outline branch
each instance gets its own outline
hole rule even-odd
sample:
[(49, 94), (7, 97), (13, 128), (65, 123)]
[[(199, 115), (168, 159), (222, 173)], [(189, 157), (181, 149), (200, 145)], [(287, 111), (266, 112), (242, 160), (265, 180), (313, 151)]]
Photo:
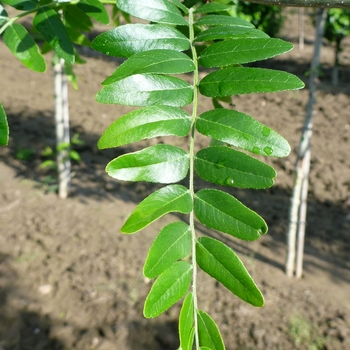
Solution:
[(335, 8), (345, 8), (350, 9), (350, 0), (248, 0), (248, 2), (257, 3), (265, 5), (290, 6), (293, 7), (312, 7)]

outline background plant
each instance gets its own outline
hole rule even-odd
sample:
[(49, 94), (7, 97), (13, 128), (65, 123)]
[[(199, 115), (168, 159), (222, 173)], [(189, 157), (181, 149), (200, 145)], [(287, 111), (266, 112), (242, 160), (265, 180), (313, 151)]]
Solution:
[[(76, 46), (89, 46), (90, 42), (86, 34), (93, 29), (93, 19), (104, 24), (109, 24), (109, 16), (104, 6), (112, 2), (105, 0), (53, 1), (42, 2), (38, 0), (31, 1), (11, 0), (2, 0), (3, 3), (18, 10), (15, 16), (10, 17), (4, 8), (0, 3), (0, 35), (3, 35), (4, 42), (13, 54), (17, 58), (28, 68), (38, 72), (45, 72), (47, 66), (43, 54), (53, 50), (54, 81), (55, 105), (56, 145), (70, 144), (69, 116), (67, 79), (71, 82), (73, 87), (77, 89), (77, 81), (73, 69), (73, 63), (86, 63), (78, 54)], [(59, 196), (64, 199), (68, 196), (71, 178), (70, 167), (69, 147), (59, 148), (57, 154), (57, 166), (59, 182)], [(29, 31), (18, 20), (33, 14), (33, 29)], [(1, 145), (8, 142), (8, 125), (4, 130), (4, 142), (0, 139)], [(1, 119), (6, 120), (5, 111), (1, 107), (0, 116), (0, 131), (1, 129)]]
[(332, 84), (337, 85), (339, 81), (339, 65), (340, 67), (339, 54), (341, 53), (342, 49), (341, 45), (344, 38), (350, 34), (350, 10), (333, 8), (327, 11), (327, 18), (326, 20), (324, 37), (331, 42), (335, 44), (334, 51), (334, 63), (332, 73)]
[[(106, 54), (127, 59), (115, 72), (102, 83), (104, 87), (96, 96), (97, 102), (142, 107), (124, 115), (107, 128), (97, 144), (100, 149), (116, 147), (154, 137), (171, 135), (179, 137), (189, 136), (188, 151), (165, 143), (123, 155), (111, 161), (105, 168), (109, 175), (120, 180), (160, 183), (166, 185), (144, 199), (135, 209), (121, 229), (121, 233), (130, 234), (138, 232), (167, 213), (178, 212), (189, 215), (188, 222), (176, 221), (164, 227), (151, 246), (143, 270), (145, 277), (156, 279), (145, 301), (144, 312), (145, 317), (156, 317), (185, 296), (179, 318), (180, 349), (225, 349), (217, 324), (208, 314), (199, 308), (197, 298), (197, 268), (199, 267), (243, 300), (255, 306), (263, 306), (263, 296), (237, 255), (224, 242), (208, 237), (198, 237), (196, 231), (196, 219), (208, 227), (247, 241), (255, 240), (267, 232), (267, 225), (261, 217), (222, 189), (207, 188), (196, 191), (194, 179), (195, 173), (204, 180), (217, 185), (258, 189), (272, 186), (276, 173), (274, 169), (239, 149), (258, 155), (284, 157), (290, 152), (290, 146), (282, 136), (242, 112), (221, 108), (220, 99), (239, 94), (299, 89), (304, 85), (298, 78), (285, 72), (254, 68), (244, 68), (243, 64), (276, 56), (292, 49), (292, 45), (279, 39), (273, 39), (243, 19), (222, 14), (232, 9), (230, 5), (213, 2), (189, 9), (177, 0), (147, 0), (142, 2), (131, 0), (119, 0), (117, 4), (120, 10), (138, 18), (152, 22), (152, 24), (126, 24), (99, 35), (92, 43), (93, 48)], [(198, 132), (208, 137), (233, 146), (211, 146), (195, 152), (194, 147)], [(213, 99), (217, 108), (198, 115), (198, 101), (200, 94)], [(199, 67), (214, 70), (200, 81)], [(174, 75), (192, 73), (192, 83)], [(181, 107), (192, 104), (192, 112), (189, 116)], [(188, 177), (188, 187), (176, 184)], [(204, 51), (201, 43), (207, 44)]]

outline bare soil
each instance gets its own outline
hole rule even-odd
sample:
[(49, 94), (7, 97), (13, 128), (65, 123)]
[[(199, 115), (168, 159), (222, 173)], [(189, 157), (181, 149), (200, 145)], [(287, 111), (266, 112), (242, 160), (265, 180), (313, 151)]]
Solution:
[[(186, 148), (186, 140), (161, 138), (114, 150), (99, 151), (96, 146), (99, 136), (111, 122), (130, 109), (123, 107), (97, 104), (94, 99), (102, 80), (115, 69), (118, 63), (85, 51), (86, 64), (77, 67), (79, 91), (70, 90), (71, 134), (78, 133), (85, 144), (77, 148), (83, 160), (73, 165), (74, 174), (71, 195), (67, 200), (61, 200), (43, 182), (48, 173), (39, 167), (43, 159), (41, 152), (48, 145), (54, 148), (53, 99), (53, 75), (51, 66), (45, 74), (33, 73), (20, 64), (0, 40), (1, 100), (8, 115), (11, 133), (9, 146), (0, 148), (0, 350), (56, 350), (60, 349), (137, 350), (173, 350), (178, 347), (177, 322), (180, 305), (176, 305), (158, 319), (146, 320), (142, 314), (143, 303), (152, 283), (142, 276), (142, 268), (149, 246), (161, 227), (174, 220), (187, 220), (183, 216), (168, 215), (138, 234), (126, 236), (118, 232), (125, 219), (139, 202), (158, 187), (143, 183), (122, 183), (108, 177), (104, 171), (105, 164), (117, 155), (154, 143), (170, 142)], [(228, 350), (241, 349), (311, 349), (350, 350), (350, 119), (349, 97), (350, 91), (350, 44), (348, 40), (341, 57), (340, 84), (335, 87), (330, 84), (330, 70), (333, 58), (332, 47), (326, 43), (322, 50), (323, 74), (320, 79), (315, 115), (303, 279), (286, 278), (284, 271), (289, 203), (292, 189), (294, 164), (308, 97), (308, 90), (271, 94), (248, 95), (234, 98), (235, 108), (253, 116), (282, 134), (290, 141), (293, 152), (286, 159), (265, 159), (279, 171), (276, 186), (266, 191), (231, 190), (244, 204), (261, 214), (269, 225), (269, 233), (255, 242), (246, 243), (199, 226), (199, 234), (221, 238), (238, 253), (265, 296), (266, 304), (261, 310), (247, 305), (203, 273), (199, 274), (199, 306), (213, 317), (219, 325)], [(296, 45), (293, 51), (277, 59), (267, 61), (264, 65), (292, 72), (305, 80), (312, 52), (313, 30), (309, 24), (306, 28), (306, 42), (303, 52), (297, 46), (297, 16), (288, 9), (289, 18), (281, 35)], [(211, 102), (202, 100), (199, 112), (211, 108)], [(205, 146), (209, 141), (199, 138), (199, 146)]]

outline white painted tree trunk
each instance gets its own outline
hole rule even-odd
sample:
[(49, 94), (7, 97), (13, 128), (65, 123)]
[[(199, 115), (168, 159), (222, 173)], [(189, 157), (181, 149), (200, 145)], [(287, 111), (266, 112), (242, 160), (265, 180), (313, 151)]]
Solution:
[[(313, 111), (313, 107), (316, 101), (316, 93), (318, 74), (318, 68), (320, 60), (320, 53), (324, 32), (326, 16), (326, 9), (318, 9), (317, 14), (316, 31), (313, 58), (311, 64), (309, 80), (309, 92), (310, 92), (308, 104), (306, 108), (306, 113), (305, 120), (298, 152), (295, 173), (295, 182), (290, 206), (289, 217), (289, 225), (287, 235), (287, 247), (286, 274), (291, 277), (295, 273), (297, 277), (301, 277), (302, 273), (304, 242), (306, 222), (307, 200), (308, 182), (311, 154), (312, 123)], [(298, 241), (297, 260), (295, 251), (296, 247), (296, 238), (298, 232)], [(297, 267), (295, 267), (295, 259), (297, 262)]]
[(58, 169), (58, 180), (59, 186), (58, 193), (60, 198), (67, 198), (69, 192), (71, 179), (70, 174), (70, 167), (71, 167), (69, 155), (70, 136), (69, 133), (69, 119), (68, 96), (68, 91), (67, 80), (64, 68), (64, 60), (60, 59), (54, 66), (55, 94), (55, 112), (56, 134), (57, 163)]
[(299, 9), (299, 50), (303, 51), (304, 49), (304, 8), (302, 7), (300, 8)]

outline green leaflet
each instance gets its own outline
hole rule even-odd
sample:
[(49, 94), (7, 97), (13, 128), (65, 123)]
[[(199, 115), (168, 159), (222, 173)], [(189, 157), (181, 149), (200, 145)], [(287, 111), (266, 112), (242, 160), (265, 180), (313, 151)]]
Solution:
[(153, 318), (158, 316), (169, 308), (183, 297), (189, 288), (190, 286), (192, 275), (191, 275), (193, 267), (187, 262), (182, 261), (175, 263), (161, 274), (153, 285), (146, 299), (144, 307), (144, 315), (148, 318)]
[(256, 154), (267, 156), (282, 157), (287, 156), (290, 152), (290, 145), (285, 139), (276, 132), (246, 114), (233, 110), (229, 110), (221, 108), (202, 113), (198, 118), (196, 125), (197, 130), (201, 133), (207, 136), (243, 149)]
[(60, 57), (72, 64), (74, 63), (75, 58), (73, 46), (67, 31), (57, 12), (47, 7), (41, 7), (38, 11), (33, 20), (33, 23), (35, 26), (44, 37), (56, 53)]
[(109, 22), (109, 17), (105, 7), (103, 5), (99, 0), (81, 0), (75, 5), (86, 14), (92, 18), (104, 24), (108, 24)]
[(174, 212), (179, 212), (187, 215), (192, 209), (192, 200), (188, 189), (180, 185), (169, 185), (156, 191), (143, 200), (135, 209), (129, 217), (121, 229), (121, 233), (131, 234), (139, 231), (167, 213)]
[(159, 144), (159, 145), (152, 146), (136, 152), (123, 155), (113, 160), (107, 165), (106, 170), (110, 176), (119, 180), (130, 181), (144, 181), (156, 183), (174, 183), (183, 179), (187, 174), (189, 166), (189, 157), (187, 153), (180, 148), (170, 145)]
[(227, 40), (213, 44), (204, 50), (199, 58), (199, 64), (207, 68), (220, 67), (236, 64), (243, 64), (271, 58), (289, 51), (293, 48), (293, 45), (280, 39), (268, 38), (242, 38), (238, 39)]
[(74, 30), (79, 30), (89, 32), (93, 26), (93, 24), (89, 16), (82, 10), (78, 7), (74, 5), (66, 5), (63, 11), (65, 23), (72, 28), (76, 29)]
[(196, 216), (201, 223), (208, 227), (231, 235), (244, 240), (252, 241), (258, 239), (261, 234), (266, 234), (268, 229), (264, 220), (257, 214), (245, 206), (234, 197), (222, 191), (211, 189), (204, 189), (197, 192), (194, 199), (194, 211)]
[(213, 2), (211, 3), (207, 3), (202, 5), (195, 10), (194, 13), (201, 14), (217, 12), (224, 12), (229, 11), (232, 7), (232, 6)]
[(267, 34), (262, 31), (252, 28), (239, 27), (229, 26), (220, 26), (218, 27), (213, 27), (201, 32), (196, 36), (195, 40), (196, 42), (209, 41), (224, 39), (250, 38), (270, 38)]
[(275, 92), (280, 91), (301, 89), (305, 85), (300, 79), (293, 75), (286, 72), (259, 68), (241, 68), (228, 68), (213, 72), (202, 79), (199, 85), (200, 91), (203, 95), (210, 97), (221, 97), (242, 94)]
[(191, 72), (195, 69), (193, 61), (186, 55), (184, 53), (172, 50), (152, 50), (139, 53), (132, 56), (127, 60), (109, 77), (101, 84), (106, 85), (110, 84), (134, 74), (152, 73), (155, 74), (179, 74)]
[(175, 25), (188, 25), (187, 21), (185, 20), (178, 9), (174, 4), (169, 1), (165, 0), (145, 0), (141, 1), (137, 0), (118, 0), (118, 8), (122, 11), (126, 12), (131, 15), (148, 21), (166, 24)]
[(179, 319), (179, 326), (180, 348), (183, 350), (192, 350), (193, 346), (194, 334), (194, 308), (193, 293), (191, 292), (187, 294), (187, 295), (183, 303), (180, 314)]
[(233, 17), (224, 15), (206, 15), (206, 16), (199, 18), (195, 23), (196, 26), (233, 26), (249, 28), (254, 28), (254, 25), (247, 21), (237, 17)]
[(39, 49), (35, 42), (29, 34), (25, 27), (22, 24), (14, 23), (6, 29), (3, 36), (5, 44), (6, 44), (14, 56), (16, 56), (24, 65), (33, 70), (39, 72), (46, 72), (46, 64), (45, 60), (41, 54), (40, 55)]
[(98, 148), (100, 149), (116, 147), (150, 138), (161, 136), (167, 136), (171, 135), (178, 136), (185, 136), (189, 133), (191, 120), (188, 114), (179, 108), (167, 106), (149, 106), (131, 112), (113, 122), (105, 131), (98, 142)]
[[(67, 25), (66, 28), (70, 38), (73, 43), (84, 46), (90, 46), (91, 43), (87, 37), (79, 31)], [(77, 61), (76, 63), (78, 63)]]
[(9, 20), (8, 15), (6, 11), (2, 5), (0, 3), (0, 26), (1, 26)]
[(199, 310), (197, 313), (198, 320), (199, 342), (202, 347), (207, 348), (211, 350), (226, 350), (219, 330), (216, 324), (213, 320), (208, 314), (203, 311)]
[(3, 0), (0, 2), (7, 4), (12, 7), (13, 7), (18, 10), (23, 11), (27, 11), (35, 9), (38, 5), (39, 4), (39, 0)]
[(184, 106), (190, 104), (193, 98), (193, 87), (185, 81), (175, 77), (151, 74), (136, 74), (105, 86), (96, 96), (96, 101), (101, 103), (112, 104), (119, 104), (133, 106), (140, 106), (163, 105), (178, 107)]
[(260, 307), (264, 305), (264, 301), (263, 296), (239, 258), (232, 250), (223, 243), (215, 239), (207, 237), (202, 237), (197, 240), (197, 251), (196, 260), (201, 269), (221, 283), (234, 294), (251, 305)]
[(188, 14), (189, 10), (188, 12), (188, 8), (181, 3), (180, 0), (169, 0), (173, 3), (180, 9), (185, 13), (183, 14)]
[(127, 24), (103, 33), (95, 38), (92, 43), (92, 48), (108, 55), (119, 57), (129, 57), (136, 53), (157, 49), (166, 49), (178, 51), (183, 51), (189, 49), (190, 45), (189, 39), (176, 29), (165, 25), (153, 24)]
[(189, 226), (182, 222), (173, 222), (164, 227), (159, 233), (152, 245), (148, 253), (143, 270), (144, 275), (149, 278), (154, 278), (160, 274), (178, 260), (185, 257), (191, 253), (191, 234)]
[(9, 136), (9, 129), (8, 125), (7, 118), (5, 111), (0, 101), (0, 145), (2, 145), (4, 146), (8, 144)]
[(271, 187), (277, 174), (273, 168), (262, 162), (241, 152), (235, 150), (224, 146), (217, 146), (203, 149), (197, 153), (195, 161), (195, 169), (198, 175), (204, 180), (221, 185), (233, 186), (234, 187), (261, 189)]

